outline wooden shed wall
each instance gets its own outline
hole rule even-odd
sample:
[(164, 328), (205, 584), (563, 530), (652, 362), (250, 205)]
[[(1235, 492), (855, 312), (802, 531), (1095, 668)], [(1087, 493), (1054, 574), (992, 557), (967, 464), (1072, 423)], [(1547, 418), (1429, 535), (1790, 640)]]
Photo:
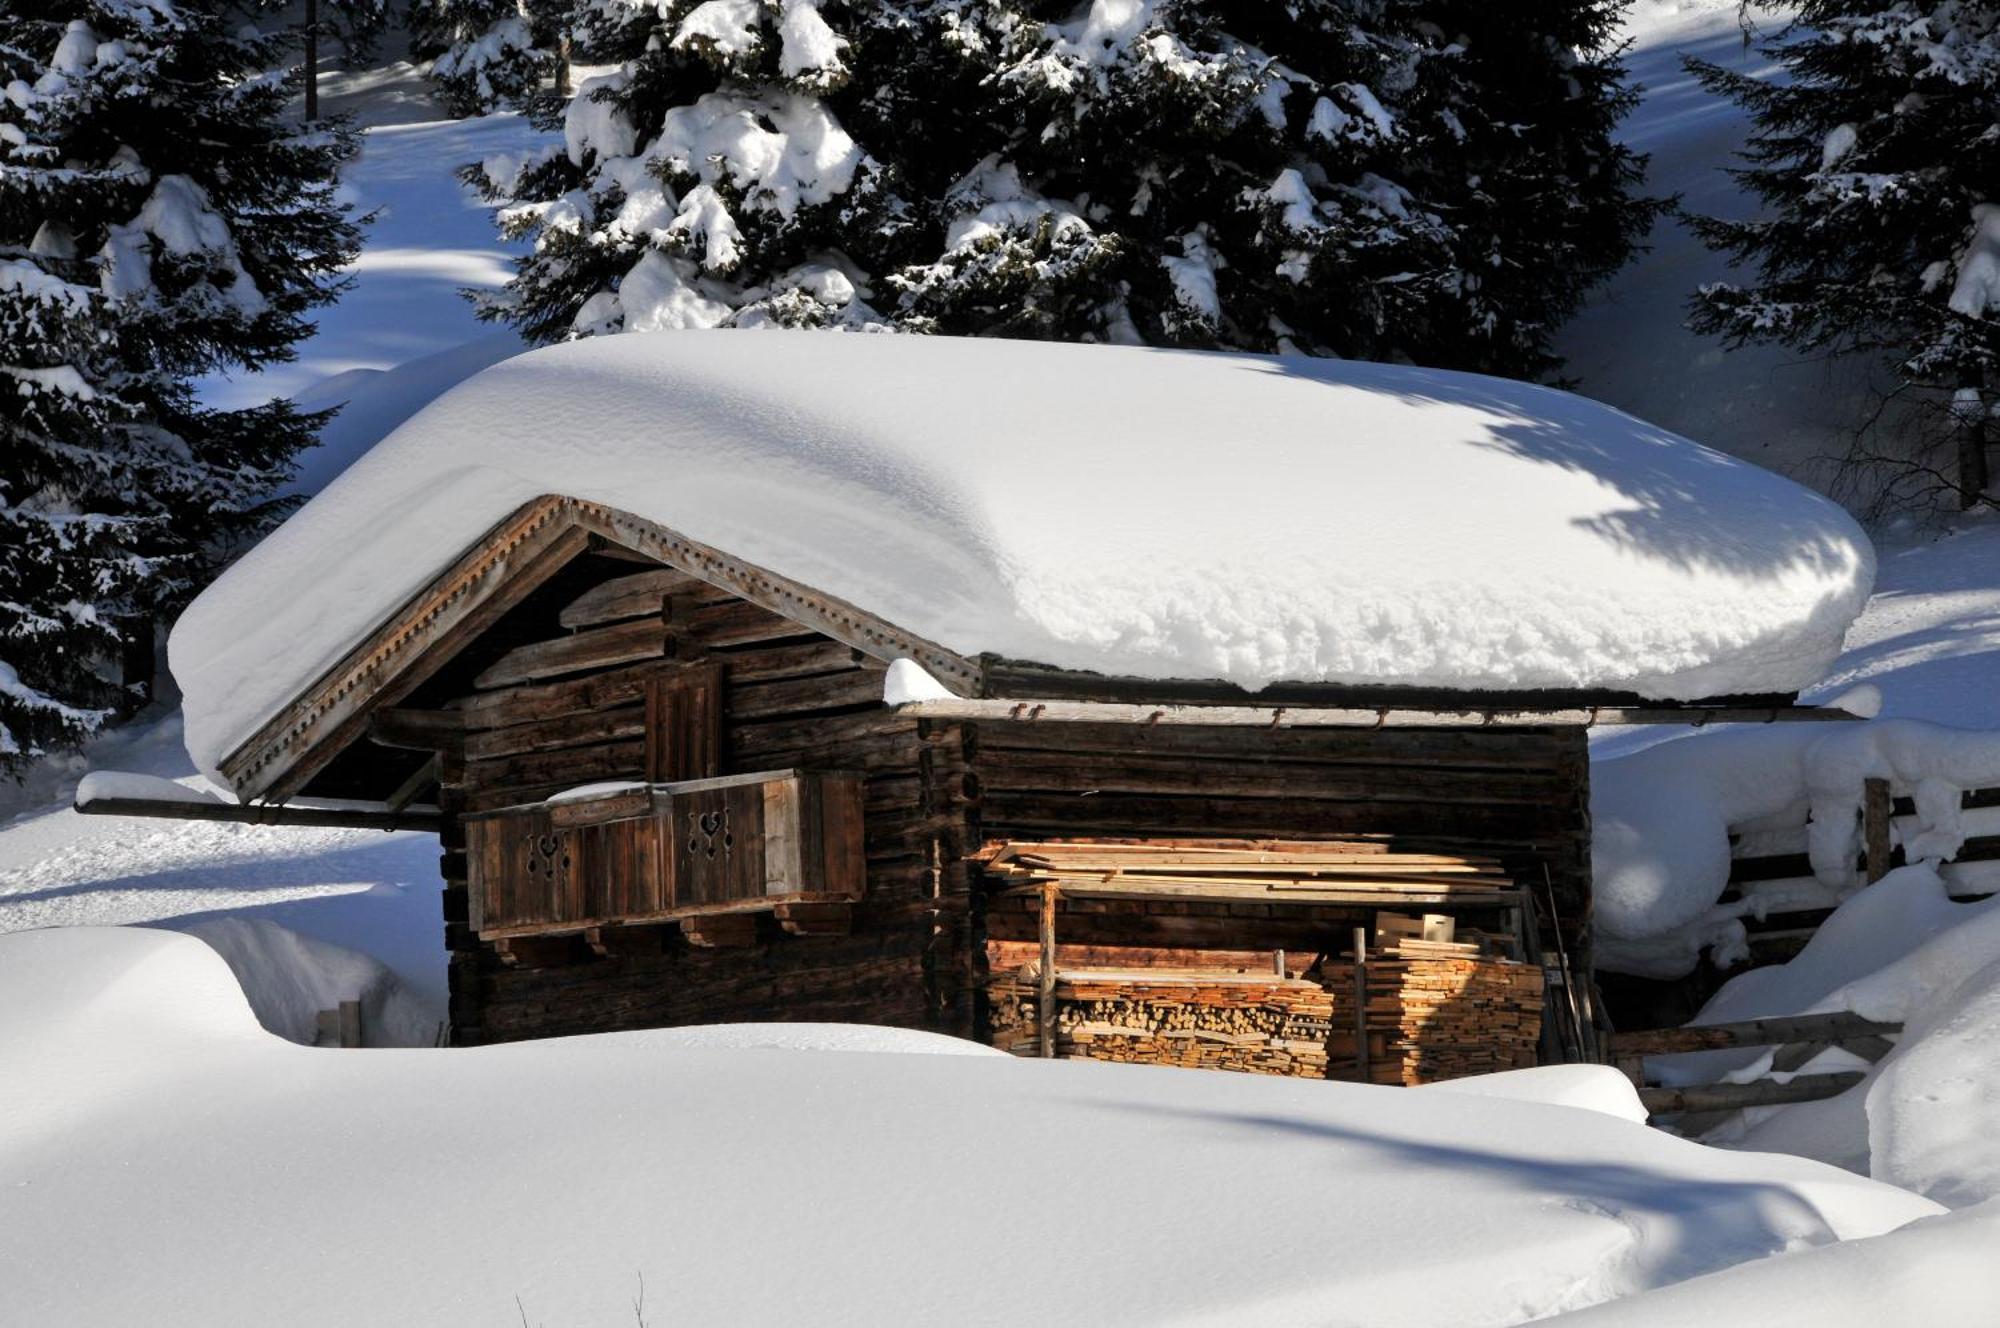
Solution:
[[(885, 665), (775, 614), (668, 572), (650, 573), (650, 602), (680, 589), (666, 613), (624, 618), (513, 646), (480, 669), (474, 688), (445, 702), (469, 717), (465, 759), (446, 781), (446, 811), (478, 811), (538, 800), (581, 783), (646, 779), (645, 682), (680, 658), (700, 657), (725, 665), (721, 774), (799, 767), (863, 772), (867, 889), (848, 936), (791, 936), (764, 917), (756, 944), (709, 949), (693, 946), (672, 926), (620, 932), (598, 953), (576, 938), (525, 946), (511, 967), (466, 927), (464, 830), (452, 819), (445, 830), (452, 1038), (467, 1043), (733, 1019), (842, 1020), (967, 1030), (971, 1011), (961, 981), (965, 909), (954, 909), (950, 926), (937, 927), (931, 897), (955, 884), (962, 898), (964, 874), (946, 880), (938, 865), (964, 856), (964, 786), (959, 729), (895, 717), (880, 706)], [(629, 596), (597, 611), (628, 614), (638, 601)]]
[[(591, 557), (539, 602), (523, 606), (419, 699), (421, 706), (459, 711), (468, 721), (463, 756), (446, 762), (442, 794), (453, 1039), (466, 1043), (732, 1019), (850, 1020), (973, 1033), (986, 930), (970, 853), (987, 839), (1163, 835), (1326, 837), (1370, 833), (1499, 855), (1519, 880), (1537, 885), (1546, 866), (1573, 961), (1583, 956), (1588, 902), (1588, 785), (1585, 737), (1579, 728), (1412, 729), (1256, 728), (900, 718), (880, 705), (884, 664), (776, 614), (673, 571)], [(766, 916), (754, 945), (699, 948), (672, 926), (627, 930), (602, 938), (601, 952), (575, 937), (523, 945), (511, 966), (466, 926), (464, 832), (455, 815), (534, 801), (582, 783), (646, 779), (646, 680), (697, 657), (725, 665), (720, 774), (798, 767), (863, 772), (867, 890), (848, 936), (787, 936)], [(1325, 934), (1335, 917), (1257, 916), (1254, 905), (1211, 909), (1212, 920), (1106, 916), (1085, 939), (1116, 945), (1298, 946), (1304, 933)]]
[[(986, 839), (1133, 836), (1336, 837), (1352, 834), (1389, 834), (1406, 843), (1497, 855), (1516, 880), (1533, 887), (1541, 905), (1544, 866), (1573, 961), (1586, 947), (1589, 894), (1588, 757), (1581, 728), (1271, 728), (982, 721), (968, 740), (968, 760), (978, 792), (976, 835)], [(1275, 947), (1324, 927), (1282, 910), (1265, 920), (1250, 916), (1251, 905), (1231, 905), (1208, 935), (1197, 924), (1142, 916), (1106, 916), (1088, 938), (1102, 944), (1252, 945), (1260, 933)]]

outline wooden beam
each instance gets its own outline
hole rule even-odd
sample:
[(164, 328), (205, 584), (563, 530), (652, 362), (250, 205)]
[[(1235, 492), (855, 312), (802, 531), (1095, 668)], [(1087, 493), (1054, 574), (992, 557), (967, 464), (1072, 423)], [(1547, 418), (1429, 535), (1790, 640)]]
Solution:
[(917, 719), (1147, 725), (1199, 725), (1268, 728), (1341, 727), (1364, 728), (1407, 727), (1444, 728), (1578, 727), (1673, 724), (1701, 727), (1709, 724), (1838, 721), (1857, 720), (1858, 716), (1831, 707), (1705, 708), (1596, 706), (1545, 710), (1506, 707), (1445, 709), (1157, 704), (1083, 701), (943, 698), (906, 703), (892, 708), (897, 715)]
[(368, 724), (368, 735), (371, 742), (383, 747), (434, 752), (464, 752), (467, 728), (465, 716), (461, 712), (385, 707), (372, 712)]
[(222, 822), (261, 825), (438, 832), (442, 820), (435, 810), (343, 808), (187, 801), (123, 797), (100, 797), (74, 807), (79, 814)]
[(556, 494), (529, 501), (491, 529), (224, 758), (221, 768), (241, 799), (283, 799), (301, 788), (364, 730), (366, 714), (405, 697), (471, 641), (578, 555), (627, 551), (640, 560), (671, 567), (811, 632), (818, 632), (882, 662), (909, 657), (960, 694), (977, 690), (981, 669), (971, 659), (902, 630), (845, 601), (618, 509)]
[(508, 611), (591, 546), (591, 535), (567, 521), (560, 500), (539, 500), (518, 510), (357, 645), (316, 682), (224, 760), (222, 768), (240, 798), (282, 800), (298, 790), (365, 730), (369, 713), (405, 697)]
[(1863, 813), (1865, 856), (1865, 879), (1870, 885), (1879, 880), (1890, 871), (1892, 852), (1891, 821), (1893, 800), (1890, 781), (1882, 778), (1866, 778), (1864, 782), (1864, 798)]
[(791, 620), (888, 663), (901, 657), (914, 660), (950, 689), (971, 694), (980, 684), (981, 668), (974, 660), (895, 626), (857, 605), (737, 558), (658, 524), (603, 505), (570, 501), (581, 524), (610, 542), (621, 544)]
[(1039, 940), (1040, 944), (1037, 1013), (1040, 1057), (1054, 1059), (1056, 1042), (1056, 999), (1057, 967), (1056, 918), (1059, 893), (1055, 884), (1045, 884), (1040, 887), (1039, 920)]
[(1655, 1056), (1732, 1047), (1775, 1046), (1803, 1042), (1834, 1046), (1851, 1039), (1867, 1039), (1901, 1032), (1902, 1024), (1870, 1020), (1846, 1011), (1790, 1017), (1781, 1017), (1614, 1034), (1610, 1040), (1613, 1057)]
[(393, 812), (400, 812), (414, 801), (424, 790), (437, 786), (441, 781), (442, 755), (435, 753), (407, 779), (387, 800), (388, 809)]
[(1745, 1108), (1819, 1100), (1837, 1096), (1866, 1078), (1861, 1071), (1796, 1076), (1788, 1081), (1758, 1080), (1746, 1083), (1721, 1083), (1681, 1088), (1646, 1088), (1639, 1091), (1640, 1100), (1650, 1114), (1656, 1116), (1698, 1112), (1719, 1112), (1740, 1110)]

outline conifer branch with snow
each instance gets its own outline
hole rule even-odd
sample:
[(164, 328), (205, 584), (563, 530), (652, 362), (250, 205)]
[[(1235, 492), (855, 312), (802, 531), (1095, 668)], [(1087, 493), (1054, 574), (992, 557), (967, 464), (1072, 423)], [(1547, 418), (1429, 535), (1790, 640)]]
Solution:
[(1643, 162), (1610, 136), (1630, 101), (1611, 40), (1617, 0), (1556, 0), (1498, 8), (1436, 0), (1405, 6), (1330, 0), (1285, 7), (1214, 6), (1174, 0), (1095, 0), (1081, 5), (843, 0), (583, 0), (569, 20), (581, 55), (622, 65), (539, 112), (565, 145), (540, 159), (478, 162), (466, 173), (499, 207), (502, 227), (536, 244), (509, 290), (484, 308), (536, 340), (669, 327), (788, 325), (1014, 335), (1400, 359), (1534, 377), (1554, 368), (1548, 338), (1595, 280), (1624, 261), (1658, 209), (1634, 193)]
[(335, 296), (358, 234), (333, 194), (335, 169), (353, 147), (342, 125), (302, 127), (283, 122), (293, 81), (267, 71), (286, 62), (283, 39), (228, 27), (214, 9), (167, 0), (19, 0), (0, 13), (0, 586), (0, 773), (92, 733), (122, 702), (117, 663), (131, 636), (191, 595), (228, 540), (262, 530), (279, 510), (272, 496), (321, 419), (280, 402), (236, 412), (202, 407), (190, 387), (197, 375), (282, 362), (311, 327), (305, 315)]

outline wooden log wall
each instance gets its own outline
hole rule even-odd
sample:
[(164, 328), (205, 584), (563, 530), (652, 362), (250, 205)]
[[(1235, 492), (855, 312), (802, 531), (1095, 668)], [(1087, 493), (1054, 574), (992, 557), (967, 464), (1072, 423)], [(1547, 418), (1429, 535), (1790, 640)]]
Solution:
[[(1317, 838), (1388, 834), (1401, 846), (1491, 854), (1530, 892), (1547, 941), (1561, 940), (1576, 971), (1587, 971), (1589, 879), (1588, 756), (1581, 728), (1434, 729), (1235, 728), (983, 720), (969, 746), (978, 795), (979, 831), (986, 839), (1195, 835)], [(1205, 931), (1193, 918), (1160, 918), (1157, 911), (1099, 909), (1103, 922), (1086, 933), (1070, 918), (1088, 912), (1079, 901), (1064, 921), (1064, 940), (1112, 945), (1299, 946), (1297, 911), (1270, 910), (1269, 925), (1244, 926), (1260, 905), (1229, 905)], [(1327, 916), (1321, 925), (1338, 926), (1350, 919)]]
[[(672, 927), (625, 930), (592, 946), (577, 938), (516, 947), (512, 966), (458, 924), (454, 932), (452, 1035), (461, 1044), (718, 1020), (848, 1020), (971, 1032), (966, 980), (967, 778), (961, 726), (897, 718), (882, 708), (883, 663), (670, 569), (635, 573), (627, 563), (561, 610), (556, 636), (517, 643), (478, 672), (470, 692), (447, 703), (465, 718), (464, 759), (446, 796), (454, 811), (479, 811), (534, 801), (585, 783), (646, 779), (646, 681), (693, 658), (724, 666), (720, 774), (798, 767), (863, 773), (867, 891), (847, 936), (787, 936), (774, 918), (758, 919), (754, 942), (704, 949)], [(463, 831), (447, 828), (448, 916), (464, 917)]]

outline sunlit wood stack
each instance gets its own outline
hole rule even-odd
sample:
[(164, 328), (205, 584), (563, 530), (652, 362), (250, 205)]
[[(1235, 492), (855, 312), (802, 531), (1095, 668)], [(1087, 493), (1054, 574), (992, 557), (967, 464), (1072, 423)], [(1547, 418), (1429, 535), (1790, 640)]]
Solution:
[[(1379, 1083), (1411, 1085), (1536, 1065), (1543, 1004), (1543, 983), (1540, 971), (1532, 965), (1468, 954), (1435, 957), (1370, 959), (1367, 965), (1367, 1023), (1371, 1033), (1382, 1034), (1384, 1051), (1371, 1057), (1370, 1078)], [(1352, 988), (1334, 985), (1336, 1026), (1353, 1023)], [(1412, 943), (1404, 940), (1398, 947), (1408, 955)]]
[[(1352, 1036), (1332, 1029), (1333, 996), (1318, 982), (1266, 974), (1189, 970), (1087, 970), (1057, 974), (1056, 1052), (1059, 1057), (1233, 1070), (1321, 1078), (1329, 1075), (1330, 1057), (1352, 1058)], [(1018, 972), (997, 976), (991, 986), (994, 1045), (1023, 1056), (1036, 1056), (1040, 1047), (1036, 1014), (1039, 984), (1036, 974)]]

